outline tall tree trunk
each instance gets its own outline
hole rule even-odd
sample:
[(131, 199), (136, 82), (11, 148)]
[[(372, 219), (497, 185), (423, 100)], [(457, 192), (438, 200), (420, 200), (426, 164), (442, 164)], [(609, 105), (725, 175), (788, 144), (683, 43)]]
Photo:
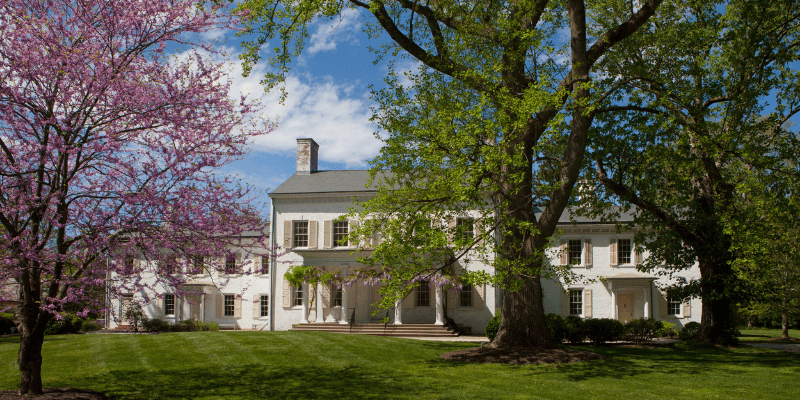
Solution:
[(41, 373), (42, 359), (42, 348), (45, 330), (48, 321), (50, 317), (49, 314), (40, 310), (37, 304), (25, 298), (21, 310), (22, 314), (21, 335), (20, 345), (18, 355), (18, 365), (21, 375), (20, 394), (42, 394), (42, 377)]
[(520, 289), (514, 292), (508, 291), (503, 293), (500, 324), (497, 335), (491, 345), (498, 347), (507, 347), (524, 346), (544, 348), (550, 348), (554, 347), (545, 323), (541, 282), (540, 275), (530, 277), (516, 276), (514, 279), (523, 281)]
[(782, 319), (782, 334), (781, 338), (787, 340), (790, 338), (788, 333), (789, 329), (788, 316), (788, 299), (785, 293), (782, 299), (782, 311), (781, 315)]
[(737, 341), (735, 334), (735, 326), (732, 311), (732, 304), (731, 295), (734, 275), (729, 262), (725, 256), (722, 260), (713, 258), (702, 259), (699, 261), (701, 274), (701, 290), (702, 310), (700, 336), (702, 342), (711, 344), (734, 345)]

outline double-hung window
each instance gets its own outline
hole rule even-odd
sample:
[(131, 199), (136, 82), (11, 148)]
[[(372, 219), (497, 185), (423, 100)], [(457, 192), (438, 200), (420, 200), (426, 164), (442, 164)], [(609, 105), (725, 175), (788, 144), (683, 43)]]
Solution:
[(349, 228), (348, 221), (333, 221), (333, 243), (334, 247), (344, 247), (348, 246), (348, 242)]
[(583, 289), (569, 289), (569, 315), (575, 315), (579, 316), (583, 314)]
[(568, 265), (578, 265), (582, 264), (582, 240), (578, 239), (572, 239), (568, 240), (567, 247)]
[(430, 287), (428, 281), (421, 281), (417, 290), (416, 303), (416, 307), (430, 307)]
[(682, 301), (679, 299), (668, 298), (667, 313), (668, 315), (673, 316), (678, 316), (682, 313), (681, 312)]
[(457, 218), (456, 223), (456, 228), (458, 233), (458, 237), (463, 240), (472, 240), (474, 236), (474, 220), (471, 218)]
[(175, 315), (175, 295), (173, 294), (165, 294), (163, 299), (164, 305), (164, 315), (167, 316), (171, 316)]
[(460, 293), (459, 302), (459, 307), (472, 307), (472, 300), (473, 286), (468, 284), (463, 286)]
[(335, 284), (332, 288), (332, 307), (341, 307), (342, 305), (342, 287), (337, 287)]
[(293, 247), (308, 247), (309, 243), (309, 238), (308, 221), (293, 221)]
[(233, 317), (235, 314), (235, 297), (236, 296), (227, 294), (225, 295), (224, 296), (224, 314), (222, 314), (226, 317)]
[(261, 295), (260, 298), (260, 317), (268, 317), (269, 315), (269, 296), (267, 295)]
[(300, 286), (294, 287), (293, 288), (292, 306), (302, 306), (303, 304), (303, 288), (301, 284)]
[(617, 244), (617, 251), (618, 265), (628, 264), (632, 264), (632, 243), (631, 239), (618, 239)]
[(235, 254), (228, 254), (225, 258), (225, 274), (234, 274), (238, 273), (237, 262), (237, 258)]

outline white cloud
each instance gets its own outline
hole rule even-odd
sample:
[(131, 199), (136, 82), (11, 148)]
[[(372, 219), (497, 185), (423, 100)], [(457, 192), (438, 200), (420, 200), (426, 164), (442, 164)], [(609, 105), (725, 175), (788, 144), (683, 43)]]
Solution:
[(341, 13), (330, 21), (324, 21), (317, 23), (316, 31), (310, 36), (307, 52), (311, 55), (321, 51), (328, 51), (335, 50), (338, 43), (346, 41), (357, 41), (356, 33), (360, 31), (361, 24), (358, 18), (359, 12), (353, 9), (345, 9)]
[[(285, 89), (288, 95), (283, 104), (279, 103), (280, 91), (276, 89), (266, 94), (260, 81), (267, 71), (268, 63), (263, 62), (255, 66), (248, 77), (242, 77), (242, 68), (235, 52), (230, 48), (224, 48), (227, 60), (226, 65), (231, 83), (229, 97), (237, 101), (242, 94), (261, 103), (261, 119), (279, 123), (277, 128), (267, 135), (256, 137), (251, 145), (251, 150), (294, 157), (297, 138), (313, 138), (320, 146), (319, 161), (342, 163), (348, 168), (367, 168), (367, 160), (377, 155), (383, 143), (373, 135), (377, 128), (369, 119), (372, 114), (369, 107), (373, 105), (364, 86), (358, 83), (336, 82), (330, 76), (320, 77), (289, 75), (285, 83)], [(186, 60), (186, 53), (178, 54), (178, 61)], [(274, 187), (274, 182), (264, 184)]]

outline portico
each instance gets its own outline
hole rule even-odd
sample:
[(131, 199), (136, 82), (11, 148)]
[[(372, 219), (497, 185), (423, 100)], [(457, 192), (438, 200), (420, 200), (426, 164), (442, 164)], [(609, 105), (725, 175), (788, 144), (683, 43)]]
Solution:
[(624, 323), (639, 318), (647, 318), (652, 317), (652, 297), (653, 287), (652, 282), (658, 278), (635, 272), (626, 272), (605, 277), (606, 281), (606, 285), (611, 295), (611, 302), (613, 315), (612, 318)]

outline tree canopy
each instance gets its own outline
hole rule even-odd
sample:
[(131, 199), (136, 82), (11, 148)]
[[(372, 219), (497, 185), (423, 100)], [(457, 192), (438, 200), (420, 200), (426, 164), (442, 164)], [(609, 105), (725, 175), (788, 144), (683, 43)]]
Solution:
[[(245, 34), (256, 34), (256, 39), (247, 43), (246, 65), (258, 62), (261, 46), (274, 37), (281, 41), (271, 62), (281, 68), (274, 79), (287, 71), (290, 59), (301, 51), (308, 24), (319, 18), (335, 17), (345, 8), (359, 9), (370, 21), (368, 32), (391, 38), (382, 55), (412, 57), (421, 67), (409, 76), (413, 83), (409, 88), (398, 83), (396, 71), (388, 77), (389, 89), (374, 95), (380, 106), (375, 119), (390, 135), (380, 156), (372, 163), (375, 174), (388, 169), (393, 175), (378, 177), (383, 186), (377, 199), (364, 204), (364, 216), (373, 220), (362, 225), (361, 234), (371, 236), (380, 223), (384, 238), (368, 261), (380, 264), (397, 283), (386, 286), (383, 293), (396, 297), (407, 294), (409, 281), (436, 274), (453, 275), (453, 264), (467, 257), (480, 239), (498, 239), (494, 250), (499, 254), (492, 262), (498, 277), (493, 281), (507, 290), (503, 297), (502, 318), (495, 345), (552, 346), (544, 321), (541, 280), (548, 267), (544, 255), (579, 173), (593, 116), (590, 112), (597, 62), (614, 46), (645, 25), (663, 1), (645, 1), (632, 8), (630, 1), (563, 1), (503, 2), (469, 1), (330, 1), (310, 0), (291, 2), (250, 0), (240, 3), (239, 8), (248, 11)], [(469, 214), (481, 228), (472, 238), (451, 233), (465, 230), (452, 220), (468, 210), (478, 210), (478, 214)], [(429, 243), (421, 249), (412, 246), (415, 231)], [(544, 168), (553, 171), (546, 179), (537, 179), (533, 172)]]
[[(18, 362), (22, 374), (21, 393), (41, 393), (41, 349), (46, 322), (66, 304), (85, 300), (89, 286), (101, 285), (107, 276), (132, 277), (132, 285), (142, 285), (137, 277), (148, 271), (166, 285), (180, 285), (182, 270), (192, 270), (187, 260), (175, 259), (179, 251), (201, 254), (221, 250), (245, 230), (263, 229), (260, 211), (247, 203), (248, 190), (211, 171), (243, 156), (247, 140), (270, 129), (254, 123), (258, 105), (244, 99), (229, 99), (229, 85), (220, 62), (214, 60), (208, 51), (187, 50), (181, 59), (167, 57), (167, 44), (194, 45), (199, 33), (233, 22), (228, 18), (220, 19), (217, 7), (198, 8), (194, 1), (71, 1), (3, 0), (0, 4), (0, 190), (0, 281), (19, 283), (22, 332)], [(127, 258), (143, 258), (152, 262), (132, 263), (122, 262)]]

